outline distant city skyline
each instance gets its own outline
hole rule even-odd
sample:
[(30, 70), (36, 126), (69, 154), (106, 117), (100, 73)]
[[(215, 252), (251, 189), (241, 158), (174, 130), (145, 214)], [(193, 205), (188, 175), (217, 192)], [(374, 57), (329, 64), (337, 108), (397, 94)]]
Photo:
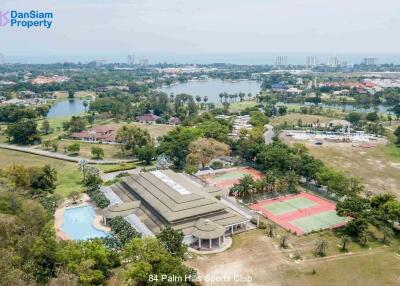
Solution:
[(57, 0), (19, 1), (3, 0), (0, 4), (0, 11), (14, 10), (25, 11), (34, 10), (54, 12), (52, 29), (41, 29), (37, 28), (25, 29), (0, 27), (1, 46), (0, 51), (8, 58), (21, 55), (44, 56), (91, 55), (93, 60), (97, 57), (112, 57), (116, 55), (126, 57), (134, 50), (138, 61), (140, 57), (149, 58), (150, 62), (154, 62), (149, 55), (174, 54), (182, 54), (186, 55), (274, 53), (288, 56), (288, 63), (292, 62), (289, 53), (299, 53), (311, 55), (318, 53), (333, 55), (348, 54), (357, 54), (363, 57), (373, 57), (377, 54), (399, 54), (400, 38), (396, 37), (400, 23), (400, 2), (396, 0), (334, 0), (203, 0), (83, 0), (78, 2)]

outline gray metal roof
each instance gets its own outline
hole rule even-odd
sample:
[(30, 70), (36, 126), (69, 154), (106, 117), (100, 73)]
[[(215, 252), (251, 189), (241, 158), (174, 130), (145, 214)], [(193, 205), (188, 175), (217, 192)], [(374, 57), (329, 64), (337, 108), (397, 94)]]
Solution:
[(130, 223), (138, 232), (142, 234), (142, 237), (155, 237), (155, 236), (151, 230), (143, 223), (142, 222), (139, 217), (138, 218), (135, 214), (131, 214), (123, 218)]
[[(192, 181), (188, 176), (168, 170), (162, 172), (169, 180), (174, 181), (168, 183), (151, 173), (143, 173), (131, 175), (123, 178), (123, 182), (110, 187), (112, 188), (124, 202), (135, 201), (140, 201), (140, 205), (128, 215), (135, 215), (135, 223), (137, 224), (136, 218), (144, 224), (151, 233), (158, 233), (167, 225), (182, 231), (186, 235), (198, 235), (202, 238), (216, 238), (222, 235), (228, 226), (246, 222), (248, 219), (221, 202), (214, 197), (213, 193), (219, 193), (219, 189), (212, 187), (207, 187)], [(200, 227), (203, 220), (207, 220), (214, 229), (206, 230), (211, 226), (205, 227)], [(177, 185), (188, 191), (182, 194), (172, 187)]]

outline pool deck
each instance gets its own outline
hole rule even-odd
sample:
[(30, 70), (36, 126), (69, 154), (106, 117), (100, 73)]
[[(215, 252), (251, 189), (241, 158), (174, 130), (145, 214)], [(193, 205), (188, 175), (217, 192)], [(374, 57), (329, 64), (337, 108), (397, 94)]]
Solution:
[[(94, 208), (95, 212), (97, 208), (91, 201), (87, 194), (83, 194), (80, 200), (81, 202), (77, 204), (72, 204), (72, 200), (66, 200), (56, 209), (54, 217), (55, 217), (54, 226), (56, 233), (56, 238), (60, 240), (73, 240), (62, 230), (62, 226), (64, 222), (64, 213), (65, 209), (77, 208), (90, 205)], [(102, 222), (102, 217), (96, 213), (94, 219), (92, 223), (94, 227), (102, 231), (106, 232), (110, 232), (111, 230), (110, 228), (103, 225)]]

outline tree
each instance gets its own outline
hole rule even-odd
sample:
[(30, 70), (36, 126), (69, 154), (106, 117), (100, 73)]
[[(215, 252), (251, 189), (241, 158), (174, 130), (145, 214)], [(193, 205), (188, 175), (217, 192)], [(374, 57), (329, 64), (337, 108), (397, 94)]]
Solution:
[(32, 120), (22, 120), (22, 121), (9, 125), (6, 131), (6, 132), (8, 139), (11, 143), (25, 145), (29, 145), (34, 143), (38, 140), (40, 143), (40, 138), (39, 133), (37, 129), (37, 124)]
[(227, 124), (223, 124), (217, 121), (213, 120), (207, 120), (207, 121), (200, 123), (196, 125), (196, 130), (197, 128), (201, 130), (206, 138), (210, 138), (223, 142), (228, 142), (229, 127)]
[(398, 128), (395, 130), (394, 135), (395, 135), (397, 139), (396, 140), (396, 144), (400, 145), (400, 127), (396, 127)]
[(83, 101), (83, 104), (85, 111), (86, 114), (88, 103), (85, 99), (85, 101)]
[(120, 241), (121, 245), (124, 245), (129, 242), (133, 239), (139, 237), (140, 237), (140, 235), (123, 217), (119, 216), (115, 217), (108, 220), (108, 225), (110, 226), (115, 237)]
[(72, 191), (72, 192), (68, 194), (68, 197), (71, 201), (72, 199), (73, 204), (76, 204), (77, 201), (81, 195), (81, 193), (77, 191)]
[(104, 156), (104, 150), (100, 147), (96, 146), (92, 146), (91, 151), (92, 155), (97, 159), (103, 158)]
[(66, 267), (70, 271), (78, 275), (79, 283), (82, 285), (102, 285), (110, 273), (110, 269), (120, 264), (118, 255), (110, 249), (107, 248), (100, 239), (92, 239), (94, 240), (80, 241), (76, 242), (72, 241), (64, 241), (57, 253), (57, 262)]
[(69, 153), (74, 154), (72, 155), (76, 155), (79, 154), (80, 148), (80, 144), (78, 143), (72, 143), (74, 144), (70, 144), (67, 149)]
[(362, 114), (357, 112), (351, 112), (346, 116), (346, 120), (347, 120), (354, 125), (358, 124), (358, 123), (362, 118)]
[(213, 159), (217, 157), (228, 155), (230, 152), (229, 146), (214, 139), (201, 138), (192, 142), (189, 146), (189, 152), (187, 159), (188, 162), (193, 165), (200, 164), (203, 168)]
[(42, 146), (46, 149), (49, 149), (52, 145), (52, 141), (50, 140), (44, 140), (46, 141), (42, 142)]
[(44, 120), (42, 124), (42, 132), (46, 134), (48, 134), (50, 131), (50, 125), (48, 120)]
[[(151, 281), (148, 277), (161, 277), (162, 274), (170, 277), (191, 277), (194, 282), (196, 278), (196, 273), (193, 269), (189, 268), (182, 264), (182, 260), (169, 254), (160, 241), (154, 238), (142, 238), (144, 239), (135, 238), (125, 245), (123, 254), (124, 256), (124, 262), (126, 265), (126, 269), (125, 276), (129, 285), (160, 285), (160, 279)], [(177, 285), (186, 286), (192, 285), (192, 282), (186, 279)]]
[(134, 155), (138, 149), (151, 143), (151, 138), (147, 130), (134, 126), (130, 126), (126, 125), (117, 130), (116, 141), (122, 144), (121, 147), (123, 151), (130, 151)]
[(157, 238), (166, 249), (171, 255), (176, 256), (182, 258), (186, 252), (187, 248), (182, 242), (184, 237), (184, 234), (180, 231), (175, 230), (169, 226), (168, 226), (162, 230), (157, 236)]
[(270, 237), (274, 237), (276, 229), (276, 225), (272, 223), (270, 223), (269, 225), (268, 223), (267, 230), (267, 235)]
[(250, 114), (250, 118), (249, 123), (253, 125), (254, 126), (258, 127), (262, 127), (269, 122), (269, 120), (267, 116), (259, 111), (252, 111)]
[(238, 183), (233, 186), (230, 190), (229, 194), (232, 195), (237, 196), (237, 197), (246, 199), (251, 196), (252, 193), (255, 187), (255, 182), (251, 175), (247, 174), (246, 174), (241, 178), (240, 178)]
[(37, 194), (43, 192), (53, 193), (56, 187), (57, 177), (57, 171), (49, 165), (44, 165), (38, 172), (34, 172), (32, 175), (31, 182), (31, 186), (34, 190), (33, 193)]
[(350, 239), (347, 235), (343, 235), (341, 238), (341, 251), (347, 251), (347, 246), (350, 241)]
[(381, 224), (379, 227), (379, 228), (383, 235), (382, 240), (383, 243), (385, 243), (387, 242), (389, 238), (393, 237), (394, 233), (392, 227), (387, 225), (388, 224)]
[(283, 248), (287, 248), (288, 246), (288, 236), (284, 235), (283, 235), (280, 240), (280, 247)]
[(72, 116), (70, 120), (71, 121), (64, 122), (62, 123), (64, 131), (75, 132), (80, 132), (84, 130), (87, 124), (88, 123), (84, 117), (74, 116)]
[(53, 152), (57, 152), (58, 150), (58, 146), (57, 142), (53, 141), (55, 142), (52, 142), (51, 146), (53, 150)]
[(358, 237), (363, 233), (367, 231), (368, 227), (368, 223), (367, 219), (363, 218), (356, 218), (351, 220), (347, 223), (347, 224), (344, 229), (344, 232), (348, 235), (352, 236), (353, 237)]
[(183, 169), (185, 165), (186, 159), (189, 152), (189, 147), (190, 143), (203, 136), (203, 132), (197, 128), (185, 127), (179, 127), (174, 129), (162, 138), (160, 145), (157, 151), (158, 154), (164, 154), (171, 159), (176, 169)]
[(326, 255), (326, 251), (328, 247), (328, 242), (325, 240), (321, 239), (317, 241), (315, 245), (315, 254), (322, 257)]
[(377, 112), (371, 112), (367, 114), (366, 119), (369, 121), (373, 122), (377, 122), (379, 119), (379, 114), (378, 116)]
[(70, 99), (74, 99), (75, 95), (75, 92), (71, 89), (69, 90), (68, 91), (68, 98)]
[(396, 116), (397, 120), (398, 119), (400, 118), (400, 104), (398, 104), (392, 108), (391, 111), (393, 111)]
[(150, 165), (153, 158), (154, 158), (156, 151), (154, 147), (155, 146), (149, 145), (141, 147), (137, 151), (137, 156), (139, 160), (143, 161), (148, 165)]
[(170, 168), (173, 164), (170, 159), (169, 157), (164, 154), (162, 154), (157, 157), (157, 161), (156, 168), (159, 170), (163, 170), (170, 169)]
[(360, 243), (362, 246), (366, 246), (368, 242), (368, 232), (366, 231), (364, 231), (360, 233), (358, 237), (358, 239)]

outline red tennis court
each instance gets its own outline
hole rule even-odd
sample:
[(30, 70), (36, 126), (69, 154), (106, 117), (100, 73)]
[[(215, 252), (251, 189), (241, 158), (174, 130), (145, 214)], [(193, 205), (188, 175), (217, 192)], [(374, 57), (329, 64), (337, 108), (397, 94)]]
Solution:
[(235, 184), (239, 183), (239, 180), (247, 174), (252, 176), (255, 181), (263, 177), (263, 173), (253, 168), (249, 167), (241, 167), (239, 168), (235, 168), (225, 169), (221, 172), (209, 174), (202, 176), (202, 179), (211, 185), (222, 188), (230, 188)]
[(304, 192), (301, 193), (278, 198), (274, 199), (264, 200), (250, 206), (251, 209), (262, 212), (263, 216), (273, 221), (292, 233), (299, 235), (313, 231), (344, 226), (347, 222), (347, 218), (338, 216), (336, 213), (336, 204), (333, 202), (323, 198)]

